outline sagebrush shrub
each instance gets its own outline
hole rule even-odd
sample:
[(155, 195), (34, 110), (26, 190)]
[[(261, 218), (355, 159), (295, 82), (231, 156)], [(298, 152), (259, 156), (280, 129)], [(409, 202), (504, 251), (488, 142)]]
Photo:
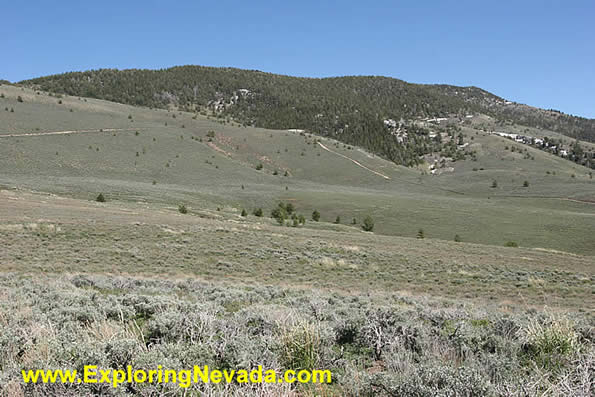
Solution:
[(569, 320), (555, 317), (551, 317), (546, 323), (541, 322), (535, 319), (531, 319), (524, 331), (524, 335), (520, 337), (524, 340), (524, 354), (540, 366), (548, 370), (556, 371), (568, 364), (570, 359), (580, 351), (580, 345), (578, 335), (574, 330)]
[(317, 368), (320, 359), (319, 354), (321, 346), (321, 341), (318, 329), (314, 324), (303, 322), (291, 328), (282, 330), (282, 334), (280, 335), (281, 353), (280, 353), (282, 362), (285, 368), (297, 370), (309, 370)]
[[(11, 394), (23, 368), (81, 368), (88, 363), (109, 369), (130, 365), (151, 370), (161, 364), (164, 368), (185, 369), (197, 364), (219, 369), (251, 369), (261, 363), (265, 369), (330, 369), (334, 375), (331, 389), (290, 386), (280, 395), (398, 395), (409, 396), (542, 395), (545, 389), (552, 395), (591, 395), (593, 359), (592, 322), (580, 312), (563, 317), (552, 317), (540, 310), (504, 312), (484, 306), (479, 309), (470, 303), (416, 296), (352, 294), (256, 284), (249, 286), (202, 281), (190, 278), (176, 280), (86, 274), (43, 279), (0, 272), (0, 396)], [(116, 389), (108, 385), (51, 385), (23, 386), (24, 395), (178, 395), (181, 389), (174, 385), (137, 384)], [(241, 385), (199, 385), (187, 389), (189, 395), (269, 395), (277, 390)]]

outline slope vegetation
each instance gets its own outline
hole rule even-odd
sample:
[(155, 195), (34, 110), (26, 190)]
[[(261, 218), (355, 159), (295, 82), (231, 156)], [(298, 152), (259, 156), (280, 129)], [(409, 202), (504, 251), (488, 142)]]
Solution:
[[(463, 87), (411, 84), (397, 79), (372, 76), (326, 78), (322, 79), (300, 78), (239, 69), (184, 66), (161, 70), (120, 70), (107, 69), (50, 76), (21, 82), (25, 85), (56, 93), (97, 98), (129, 104), (153, 107), (166, 107), (172, 105), (182, 110), (211, 112), (221, 118), (232, 118), (243, 124), (275, 129), (299, 128), (365, 148), (399, 164), (417, 165), (418, 155), (436, 150), (436, 143), (428, 137), (428, 132), (410, 123), (413, 119), (458, 116), (481, 113), (527, 126), (546, 128), (582, 140), (595, 142), (595, 121), (511, 103), (476, 87)], [(387, 127), (386, 120), (399, 120), (399, 132), (409, 134), (406, 143), (401, 143), (393, 130)]]
[(267, 216), (279, 201), (292, 202), (307, 219), (314, 210), (321, 212), (321, 221), (334, 222), (339, 216), (340, 226), (356, 232), (365, 216), (370, 215), (376, 220), (375, 233), (413, 237), (423, 228), (426, 237), (453, 240), (455, 235), (467, 242), (501, 245), (511, 240), (523, 246), (592, 254), (595, 246), (593, 233), (595, 189), (588, 169), (546, 152), (535, 149), (510, 151), (511, 141), (468, 126), (460, 130), (475, 153), (463, 160), (449, 161), (432, 176), (427, 165), (412, 169), (396, 165), (355, 146), (297, 131), (271, 130), (248, 127), (186, 112), (141, 108), (99, 100), (74, 97), (57, 98), (46, 93), (2, 85), (0, 107), (12, 108), (14, 112), (2, 111), (0, 122), (0, 185), (44, 191), (91, 200), (102, 191), (109, 200), (155, 202), (176, 208), (180, 203), (194, 209), (253, 210), (260, 207)]

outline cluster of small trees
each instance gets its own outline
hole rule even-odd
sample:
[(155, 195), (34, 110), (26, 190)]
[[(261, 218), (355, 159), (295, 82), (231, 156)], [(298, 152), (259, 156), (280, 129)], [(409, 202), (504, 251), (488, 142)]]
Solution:
[[(292, 221), (294, 227), (305, 224), (306, 219), (303, 215), (296, 212), (295, 207), (292, 203), (286, 203), (280, 202), (271, 212), (271, 217), (277, 220), (279, 224), (284, 225), (288, 220)], [(364, 220), (361, 226), (364, 231), (373, 231), (374, 227), (374, 220), (368, 215)], [(314, 210), (311, 215), (312, 221), (319, 222), (321, 218), (321, 214), (318, 210)], [(334, 223), (336, 224), (340, 224), (341, 220), (340, 216), (337, 216)], [(255, 210), (255, 216), (257, 211), (259, 211), (257, 216), (262, 216), (262, 209)], [(357, 224), (357, 220), (354, 217), (353, 224)]]
[[(291, 203), (287, 203), (279, 202), (277, 206), (271, 211), (271, 217), (277, 220), (280, 225), (289, 225), (295, 227), (306, 224), (306, 219), (304, 215), (297, 212), (295, 206)], [(372, 232), (374, 228), (374, 220), (368, 215), (364, 220), (361, 226), (364, 231)], [(320, 221), (321, 215), (318, 210), (313, 210), (311, 217), (312, 221), (316, 222)], [(259, 207), (253, 210), (252, 214), (257, 217), (262, 217), (264, 214), (263, 209)], [(178, 205), (178, 212), (184, 214), (188, 214), (188, 208), (183, 204)], [(97, 196), (96, 201), (101, 202), (105, 202), (105, 197), (101, 193)], [(248, 213), (245, 208), (242, 208), (240, 215), (243, 217), (247, 217)], [(339, 224), (341, 219), (340, 216), (336, 216), (335, 224)], [(353, 218), (353, 225), (357, 224), (357, 220)], [(221, 208), (217, 208), (218, 212)]]
[[(278, 224), (285, 225), (289, 222), (293, 227), (297, 227), (300, 225), (304, 225), (306, 221), (305, 216), (296, 212), (295, 206), (291, 203), (286, 203), (280, 202), (271, 212), (271, 217), (277, 220)], [(315, 220), (314, 213), (312, 219)], [(318, 220), (320, 216), (318, 213)]]
[[(306, 219), (304, 215), (297, 213), (295, 206), (291, 203), (287, 203), (279, 202), (277, 206), (271, 211), (271, 217), (277, 220), (280, 225), (289, 225), (295, 227), (306, 224)], [(364, 231), (371, 232), (374, 230), (375, 223), (372, 217), (369, 215), (364, 218), (361, 226)], [(253, 210), (253, 215), (257, 217), (261, 217), (264, 215), (262, 208), (257, 208)], [(320, 220), (320, 213), (318, 210), (314, 210), (312, 214), (312, 220), (316, 222)], [(187, 214), (188, 210), (186, 206), (182, 204), (178, 206), (178, 211), (183, 214)], [(424, 230), (420, 228), (417, 233), (416, 237), (419, 239), (425, 239), (425, 234)], [(96, 199), (97, 202), (105, 202), (106, 200), (103, 194), (101, 192)], [(243, 208), (241, 211), (241, 217), (248, 217), (248, 212)], [(460, 236), (456, 234), (453, 241), (457, 242), (462, 241)], [(340, 224), (340, 216), (336, 216), (335, 224)], [(516, 243), (508, 242), (505, 246), (517, 246)], [(358, 224), (356, 218), (353, 218), (352, 225)]]

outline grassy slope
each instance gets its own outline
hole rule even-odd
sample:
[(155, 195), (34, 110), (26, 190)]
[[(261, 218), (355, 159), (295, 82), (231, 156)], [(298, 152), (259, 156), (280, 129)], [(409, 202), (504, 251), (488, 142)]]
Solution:
[[(249, 94), (235, 105), (225, 110), (225, 115), (256, 125), (269, 128), (292, 128), (296, 124), (324, 135), (337, 131), (338, 124), (346, 123), (351, 126), (342, 133), (342, 141), (362, 145), (378, 153), (385, 153), (387, 141), (380, 145), (378, 139), (385, 134), (381, 125), (367, 124), (379, 115), (395, 119), (442, 115), (462, 112), (473, 113), (480, 112), (490, 114), (498, 118), (535, 126), (542, 126), (593, 142), (594, 121), (518, 104), (513, 104), (477, 87), (461, 87), (445, 85), (428, 85), (412, 84), (396, 79), (379, 76), (350, 76), (318, 79), (293, 77), (232, 68), (216, 68), (187, 65), (158, 70), (131, 69), (125, 70), (105, 69), (48, 76), (20, 83), (48, 91), (99, 98), (128, 104), (160, 107), (170, 103), (181, 106), (206, 105), (211, 101), (223, 97), (226, 101), (240, 89), (248, 89), (256, 95)], [(354, 114), (354, 108), (364, 116), (364, 121)], [(367, 131), (365, 139), (356, 131)]]
[[(297, 133), (223, 125), (204, 118), (193, 119), (191, 114), (138, 108), (91, 99), (62, 98), (62, 104), (55, 98), (14, 87), (1, 86), (6, 98), (0, 100), (0, 109), (14, 107), (15, 112), (0, 112), (0, 134), (108, 128), (138, 129), (138, 136), (134, 131), (90, 132), (82, 134), (0, 138), (0, 183), (89, 199), (100, 191), (122, 200), (159, 202), (174, 206), (182, 202), (194, 207), (214, 208), (222, 206), (270, 209), (278, 199), (293, 201), (306, 215), (314, 209), (321, 210), (323, 220), (333, 221), (338, 214), (345, 224), (371, 213), (376, 220), (376, 233), (412, 237), (422, 227), (428, 237), (450, 240), (457, 234), (468, 242), (501, 245), (510, 239), (523, 246), (548, 248), (586, 254), (595, 254), (595, 240), (593, 233), (595, 207), (589, 203), (559, 199), (568, 198), (592, 200), (595, 196), (595, 187), (585, 168), (540, 151), (529, 149), (536, 160), (524, 160), (521, 154), (503, 150), (510, 141), (469, 129), (465, 130), (478, 154), (478, 162), (464, 161), (455, 164), (455, 172), (436, 176), (421, 176), (418, 171), (398, 166), (357, 149), (324, 138), (325, 146), (391, 178), (387, 180), (317, 145), (314, 139)], [(214, 141), (208, 144), (205, 133), (210, 130), (217, 132)], [(494, 178), (500, 183), (497, 189), (489, 188)], [(254, 168), (259, 162), (265, 167), (261, 172)], [(530, 188), (521, 187), (524, 180), (530, 181)], [(22, 95), (24, 103), (15, 101), (17, 95)], [(547, 175), (546, 170), (555, 171), (557, 175)]]
[(506, 306), (522, 297), (526, 304), (592, 310), (595, 304), (592, 292), (594, 261), (591, 257), (533, 249), (509, 248), (426, 239), (422, 240), (365, 233), (346, 226), (323, 223), (310, 224), (305, 228), (278, 227), (270, 218), (241, 217), (231, 209), (216, 211), (193, 209), (186, 215), (179, 214), (176, 208), (153, 204), (110, 202), (103, 204), (82, 200), (22, 192), (1, 191), (0, 234), (5, 248), (0, 256), (1, 271), (22, 271), (40, 273), (105, 273), (176, 277), (196, 276), (204, 279), (318, 288), (353, 293), (383, 294), (387, 290), (485, 301), (490, 300)]

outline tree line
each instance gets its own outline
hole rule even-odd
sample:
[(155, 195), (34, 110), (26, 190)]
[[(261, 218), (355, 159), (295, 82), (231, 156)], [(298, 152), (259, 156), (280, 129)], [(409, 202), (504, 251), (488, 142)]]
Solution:
[(570, 135), (583, 139), (595, 141), (595, 121), (558, 115), (550, 117), (551, 112), (525, 112), (518, 114), (505, 111), (505, 107), (493, 105), (503, 101), (499, 98), (478, 88), (412, 84), (393, 78), (370, 76), (354, 76), (317, 79), (313, 78), (300, 78), (232, 68), (218, 68), (195, 66), (183, 66), (159, 70), (126, 70), (104, 69), (81, 72), (74, 72), (28, 80), (20, 83), (47, 91), (102, 99), (134, 105), (161, 108), (174, 104), (181, 110), (201, 112), (247, 125), (275, 129), (297, 128), (339, 140), (347, 144), (360, 146), (396, 163), (410, 166), (419, 163), (419, 157), (430, 152), (433, 148), (425, 130), (408, 123), (401, 127), (408, 136), (407, 141), (399, 140), (386, 126), (383, 120), (408, 120), (427, 117), (442, 117), (480, 112), (522, 121), (529, 125), (545, 125), (554, 130), (568, 130)]

